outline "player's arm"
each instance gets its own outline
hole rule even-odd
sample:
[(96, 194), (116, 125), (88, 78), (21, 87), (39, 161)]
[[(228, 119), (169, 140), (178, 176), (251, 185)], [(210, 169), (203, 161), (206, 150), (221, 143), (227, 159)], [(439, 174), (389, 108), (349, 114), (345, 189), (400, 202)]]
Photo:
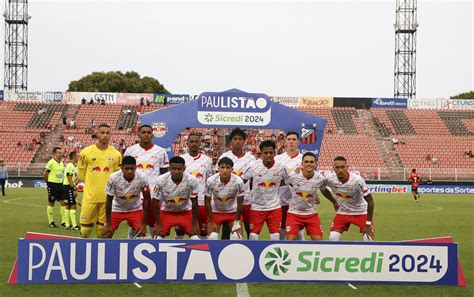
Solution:
[(45, 169), (43, 175), (44, 180), (47, 184), (48, 182), (49, 172), (51, 172), (47, 169)]
[(337, 200), (333, 197), (331, 193), (328, 189), (327, 187), (321, 187), (320, 190), (324, 197), (330, 201), (332, 203), (335, 210), (336, 211), (338, 210), (339, 206)]
[(150, 207), (151, 202), (151, 198), (149, 185), (146, 185), (142, 190), (143, 197), (145, 201), (144, 206), (144, 213), (141, 224), (141, 230), (137, 233), (140, 233), (144, 235), (146, 235), (146, 223)]
[(198, 217), (198, 202), (197, 195), (191, 197), (192, 207), (192, 220), (193, 230), (195, 234), (195, 235), (199, 235), (199, 228), (197, 219)]
[(151, 194), (151, 202), (155, 216), (156, 220), (154, 227), (154, 232), (153, 237), (157, 237), (161, 235), (162, 227), (160, 215), (160, 201), (161, 197), (159, 193), (159, 189), (157, 184), (155, 186), (152, 193)]
[(80, 157), (78, 161), (78, 181), (84, 181), (87, 167), (87, 162), (85, 149), (80, 152)]
[(107, 194), (106, 203), (106, 223), (104, 226), (103, 232), (103, 236), (106, 238), (110, 238), (113, 236), (113, 232), (111, 226), (111, 213), (113, 196)]
[(212, 216), (211, 198), (212, 197), (207, 194), (205, 196), (205, 203), (206, 211), (208, 218), (208, 232), (209, 234), (214, 231), (215, 231), (215, 223)]
[(367, 221), (373, 222), (372, 221), (373, 214), (374, 210), (374, 203), (375, 205), (373, 198), (371, 194), (370, 193), (366, 196), (364, 196), (364, 198), (367, 202), (368, 203), (367, 212)]
[(160, 164), (160, 174), (163, 174), (169, 171), (169, 161), (168, 156), (166, 152), (163, 152), (162, 164)]

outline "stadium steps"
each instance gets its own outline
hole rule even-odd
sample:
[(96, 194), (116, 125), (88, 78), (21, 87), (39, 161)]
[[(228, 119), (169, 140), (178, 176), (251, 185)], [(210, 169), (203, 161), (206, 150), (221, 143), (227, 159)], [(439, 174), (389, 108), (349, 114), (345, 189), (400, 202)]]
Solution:
[(397, 168), (393, 172), (389, 172), (389, 175), (394, 178), (398, 177), (398, 173), (399, 169), (403, 168), (403, 164), (394, 147), (392, 142), (386, 139), (384, 133), (380, 130), (376, 124), (376, 119), (370, 110), (357, 110), (361, 124), (365, 131), (366, 135), (374, 139), (377, 148), (386, 168)]
[(357, 117), (358, 115), (355, 110), (354, 108), (346, 109), (338, 108), (332, 110), (333, 116), (335, 121), (336, 127), (338, 131), (342, 130), (344, 135), (345, 134), (358, 134), (356, 126), (353, 117)]
[(470, 131), (463, 122), (463, 120), (474, 120), (474, 112), (470, 111), (466, 112), (458, 112), (438, 111), (438, 115), (445, 124), (448, 129), (453, 136), (474, 136), (474, 132)]
[(68, 105), (68, 107), (66, 111), (65, 115), (67, 119), (74, 119), (75, 121), (77, 114), (78, 114), (80, 109), (80, 105)]
[(416, 134), (415, 130), (409, 120), (407, 116), (403, 111), (399, 110), (387, 110), (386, 112), (390, 121), (398, 134), (405, 135), (414, 135)]
[[(126, 130), (135, 127), (138, 120), (138, 117), (136, 107), (131, 105), (123, 105), (118, 119), (116, 128), (120, 130)], [(120, 129), (120, 126), (122, 126), (122, 129)]]

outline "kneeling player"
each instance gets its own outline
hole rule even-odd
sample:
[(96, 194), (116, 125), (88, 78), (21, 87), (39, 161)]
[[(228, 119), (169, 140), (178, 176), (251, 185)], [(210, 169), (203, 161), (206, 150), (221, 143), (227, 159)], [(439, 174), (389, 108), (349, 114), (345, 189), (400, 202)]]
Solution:
[[(150, 203), (150, 191), (146, 176), (143, 172), (136, 171), (136, 159), (130, 156), (125, 156), (122, 161), (122, 169), (112, 174), (109, 179), (106, 189), (107, 198), (106, 205), (106, 223), (104, 226), (103, 237), (111, 238), (119, 226), (122, 221), (127, 221), (128, 225), (133, 228), (138, 235), (146, 236), (146, 217)], [(140, 198), (141, 191), (146, 202), (144, 212), (142, 202)]]
[(205, 200), (205, 204), (208, 217), (208, 221), (209, 239), (214, 240), (218, 239), (218, 234), (223, 223), (228, 223), (231, 232), (230, 239), (242, 239), (242, 230), (240, 221), (243, 205), (244, 196), (243, 182), (241, 178), (232, 173), (233, 169), (233, 162), (229, 157), (224, 157), (218, 161), (218, 169), (219, 173), (209, 177), (206, 185)]
[(338, 241), (344, 231), (348, 230), (351, 224), (357, 225), (363, 235), (364, 241), (372, 241), (374, 237), (373, 220), (372, 220), (374, 209), (374, 202), (370, 192), (367, 187), (365, 182), (361, 176), (349, 172), (348, 169), (347, 161), (343, 156), (339, 156), (334, 159), (333, 169), (335, 171), (327, 177), (326, 184), (336, 194), (336, 198), (339, 206), (337, 213), (333, 221), (329, 238), (332, 241)]
[[(152, 194), (154, 211), (156, 218), (156, 222), (153, 235), (157, 238), (163, 238), (169, 234), (171, 227), (178, 226), (185, 231), (191, 239), (199, 239), (199, 229), (197, 220), (198, 214), (198, 203), (197, 199), (198, 193), (198, 180), (190, 174), (185, 173), (185, 160), (181, 157), (176, 156), (170, 159), (170, 171), (162, 175), (158, 178)], [(160, 207), (160, 199), (162, 203)]]
[(290, 174), (285, 180), (287, 185), (290, 185), (292, 197), (290, 199), (286, 222), (286, 230), (287, 240), (296, 240), (300, 229), (305, 228), (312, 240), (322, 240), (322, 231), (320, 219), (316, 211), (316, 205), (319, 201), (317, 194), (318, 187), (325, 197), (333, 203), (336, 210), (337, 208), (337, 202), (332, 196), (325, 186), (325, 178), (319, 173), (314, 171), (316, 166), (316, 156), (310, 152), (306, 152), (302, 158), (302, 173)]

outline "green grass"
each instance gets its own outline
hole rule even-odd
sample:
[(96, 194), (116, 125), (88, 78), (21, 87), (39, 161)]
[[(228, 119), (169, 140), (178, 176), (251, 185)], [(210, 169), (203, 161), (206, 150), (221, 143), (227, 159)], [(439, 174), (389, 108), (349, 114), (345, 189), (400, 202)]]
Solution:
[[(376, 201), (376, 240), (385, 241), (394, 241), (451, 235), (459, 245), (459, 256), (468, 284), (466, 288), (436, 286), (396, 285), (357, 285), (358, 290), (353, 290), (346, 285), (332, 284), (248, 284), (250, 296), (279, 296), (344, 295), (353, 294), (357, 295), (386, 296), (416, 295), (421, 296), (474, 296), (474, 237), (472, 229), (474, 221), (474, 197), (467, 195), (423, 195), (421, 203), (415, 203), (409, 194), (373, 194)], [(123, 296), (127, 295), (140, 296), (162, 294), (168, 296), (185, 296), (189, 295), (214, 296), (236, 296), (236, 286), (232, 284), (143, 284), (143, 289), (138, 289), (132, 284), (81, 284), (59, 285), (55, 284), (31, 285), (7, 285), (7, 280), (17, 253), (17, 240), (27, 231), (72, 235), (78, 235), (78, 231), (67, 231), (60, 228), (54, 229), (47, 228), (46, 209), (46, 189), (8, 189), (6, 197), (0, 196), (0, 223), (1, 228), (0, 237), (1, 248), (0, 259), (0, 296), (17, 296), (33, 294), (37, 296), (82, 296), (86, 295), (101, 296)], [(323, 200), (318, 211), (325, 231), (324, 238), (327, 239), (329, 226), (334, 214), (330, 204)], [(344, 240), (360, 240), (361, 236), (353, 226), (350, 231), (342, 236)], [(115, 237), (126, 237), (126, 227), (123, 223)], [(59, 207), (56, 206), (56, 223), (59, 222)], [(269, 236), (265, 233), (260, 236), (264, 239)]]

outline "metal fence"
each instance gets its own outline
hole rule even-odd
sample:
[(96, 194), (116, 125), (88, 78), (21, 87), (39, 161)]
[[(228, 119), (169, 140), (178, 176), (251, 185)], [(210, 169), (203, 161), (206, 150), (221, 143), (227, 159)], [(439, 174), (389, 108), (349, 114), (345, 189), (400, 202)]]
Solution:
[[(428, 179), (435, 181), (474, 181), (474, 168), (441, 168), (436, 167), (432, 168), (417, 168), (417, 171), (424, 181)], [(376, 168), (364, 167), (350, 167), (351, 171), (361, 175), (367, 180), (372, 181), (394, 180), (399, 181), (401, 180), (406, 181), (411, 173), (411, 168), (390, 168), (380, 167)], [(15, 164), (7, 163), (8, 172), (10, 177), (39, 177), (43, 175), (45, 163), (33, 163), (29, 164), (21, 163)], [(318, 167), (319, 171), (324, 174), (332, 172), (332, 168), (328, 167)]]

